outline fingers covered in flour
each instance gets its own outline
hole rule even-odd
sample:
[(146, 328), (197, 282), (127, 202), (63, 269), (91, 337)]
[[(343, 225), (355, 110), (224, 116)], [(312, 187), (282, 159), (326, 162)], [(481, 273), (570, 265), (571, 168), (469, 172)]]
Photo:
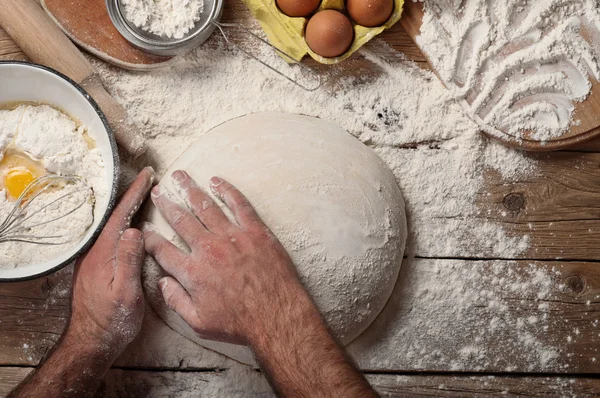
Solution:
[(176, 203), (164, 187), (157, 186), (152, 189), (151, 197), (153, 202), (170, 225), (185, 242), (190, 246), (197, 241), (200, 235), (208, 233), (203, 224), (187, 209)]
[(219, 177), (212, 177), (210, 181), (213, 193), (225, 203), (232, 212), (239, 226), (245, 229), (252, 229), (258, 227), (265, 227), (254, 209), (246, 197), (236, 188), (230, 183)]
[(184, 266), (187, 262), (188, 258), (187, 254), (177, 247), (171, 242), (162, 236), (152, 224), (148, 223), (144, 223), (142, 227), (144, 238), (145, 249), (161, 266), (166, 271), (180, 279), (183, 279), (187, 276), (185, 272)]
[(154, 180), (154, 170), (150, 167), (145, 167), (139, 174), (122, 197), (114, 210), (103, 231), (100, 240), (111, 240), (116, 247), (119, 236), (130, 226), (133, 217), (139, 209), (150, 191)]
[[(279, 241), (270, 233), (270, 239), (265, 239), (266, 227), (243, 194), (231, 184), (218, 178), (212, 178), (212, 191), (232, 210), (238, 225), (232, 224), (211, 200), (212, 209), (196, 207), (194, 211), (202, 223), (188, 210), (161, 195), (153, 195), (153, 199), (167, 220), (186, 242), (190, 250), (184, 252), (162, 236), (149, 223), (143, 226), (146, 249), (157, 261), (169, 275), (161, 280), (159, 286), (166, 303), (188, 323), (200, 338), (222, 341), (237, 344), (250, 344), (271, 327), (262, 314), (286, 310), (300, 299), (308, 300), (290, 258)], [(208, 195), (196, 186), (187, 173), (177, 171), (173, 176), (179, 186), (181, 195), (187, 197), (189, 203), (199, 204), (209, 199)], [(214, 227), (223, 228), (223, 233), (215, 233)]]
[(141, 270), (143, 263), (145, 251), (144, 248), (144, 242), (142, 232), (136, 229), (130, 228), (123, 233), (117, 245), (116, 254), (116, 267), (113, 285), (119, 289), (124, 288), (133, 284), (141, 284)]
[(169, 308), (179, 314), (188, 324), (193, 325), (196, 321), (196, 310), (192, 298), (182, 285), (174, 278), (170, 276), (159, 279), (158, 286), (163, 296), (165, 302)]
[(191, 178), (187, 172), (180, 170), (176, 170), (172, 175), (173, 180), (180, 190), (194, 214), (204, 225), (210, 231), (217, 234), (224, 233), (231, 225), (230, 221), (211, 197)]
[(128, 228), (132, 218), (140, 207), (152, 186), (154, 174), (153, 168), (146, 168), (141, 172), (121, 199), (99, 238), (88, 252), (78, 260), (75, 269), (70, 320), (67, 333), (80, 337), (85, 336), (89, 346), (106, 347), (106, 354), (116, 358), (135, 337), (141, 328), (144, 311), (144, 298), (141, 285), (141, 269), (144, 257), (144, 241), (140, 230)]

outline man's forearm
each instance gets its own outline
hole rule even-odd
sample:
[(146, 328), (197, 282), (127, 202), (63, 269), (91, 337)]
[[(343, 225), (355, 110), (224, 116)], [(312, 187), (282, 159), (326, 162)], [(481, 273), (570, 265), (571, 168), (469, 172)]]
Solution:
[(80, 336), (67, 332), (55, 350), (41, 367), (20, 384), (8, 397), (38, 397), (42, 398), (59, 397), (77, 397), (90, 396), (95, 392), (104, 376), (115, 358), (96, 344), (90, 344), (84, 336)]
[(280, 314), (266, 314), (270, 319), (263, 331), (250, 338), (250, 344), (261, 367), (278, 395), (289, 397), (372, 397), (378, 396), (332, 336), (307, 293), (300, 291), (292, 294), (286, 299)]

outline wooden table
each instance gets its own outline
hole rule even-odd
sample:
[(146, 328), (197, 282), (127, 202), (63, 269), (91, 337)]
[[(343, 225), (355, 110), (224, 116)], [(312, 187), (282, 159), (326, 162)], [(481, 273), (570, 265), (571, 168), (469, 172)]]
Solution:
[[(419, 344), (424, 354), (422, 358), (406, 358), (400, 349), (389, 362), (381, 363), (353, 348), (352, 353), (375, 387), (385, 396), (484, 396), (512, 394), (526, 396), (591, 396), (600, 394), (600, 380), (594, 376), (600, 371), (600, 354), (597, 348), (600, 341), (600, 245), (596, 237), (600, 227), (600, 139), (572, 149), (554, 153), (533, 155), (540, 164), (540, 175), (519, 181), (506, 182), (497, 173), (489, 173), (485, 188), (478, 197), (478, 206), (486, 218), (502, 224), (509, 234), (531, 236), (530, 248), (515, 259), (492, 259), (484, 248), (465, 245), (453, 259), (441, 253), (421, 251), (414, 260), (404, 262), (398, 285), (386, 310), (397, 312), (407, 347)], [(98, 395), (117, 396), (178, 396), (184, 392), (210, 393), (221, 383), (235, 383), (235, 379), (227, 379), (232, 361), (208, 350), (201, 350), (168, 327), (148, 308), (142, 333), (110, 371)], [(0, 285), (0, 395), (4, 395), (38, 365), (40, 361), (59, 339), (67, 321), (72, 269), (69, 267), (50, 276), (29, 282)], [(513, 301), (504, 311), (511, 319), (527, 321), (540, 308), (544, 308), (548, 330), (539, 330), (539, 339), (567, 346), (562, 368), (533, 366), (525, 361), (513, 361), (522, 354), (506, 350), (503, 339), (483, 336), (484, 353), (467, 355), (484, 355), (471, 366), (457, 370), (447, 361), (439, 361), (429, 354), (435, 351), (444, 356), (444, 347), (464, 346), (472, 332), (486, 322), (493, 322), (494, 308), (469, 308), (469, 313), (461, 313), (466, 304), (459, 296), (448, 294), (442, 275), (448, 270), (459, 269), (472, 276), (473, 291), (477, 293), (477, 285)], [(515, 293), (486, 282), (489, 268), (503, 267), (527, 276), (532, 264), (552, 276), (548, 294), (540, 298), (536, 291)], [(437, 278), (440, 297), (450, 297), (438, 305), (449, 310), (430, 321), (449, 331), (442, 341), (427, 335), (420, 325), (413, 322), (420, 307), (419, 297), (414, 287)], [(396, 26), (380, 36), (394, 48), (425, 67), (424, 58), (400, 26)], [(0, 59), (26, 59), (17, 46), (0, 29)], [(225, 20), (249, 20), (243, 5), (228, 4)], [(505, 326), (500, 335), (511, 336), (513, 326)]]

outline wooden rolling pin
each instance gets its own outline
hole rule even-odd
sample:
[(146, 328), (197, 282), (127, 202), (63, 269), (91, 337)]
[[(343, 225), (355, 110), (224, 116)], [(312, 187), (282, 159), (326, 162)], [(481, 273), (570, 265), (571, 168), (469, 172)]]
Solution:
[(2, 10), (0, 14), (0, 24), (31, 60), (35, 62), (52, 68), (62, 73), (81, 85), (98, 104), (106, 116), (118, 142), (127, 152), (136, 157), (144, 152), (143, 139), (137, 130), (127, 122), (127, 111), (111, 97), (103, 87), (98, 73), (80, 51), (54, 23), (34, 0), (2, 0)]

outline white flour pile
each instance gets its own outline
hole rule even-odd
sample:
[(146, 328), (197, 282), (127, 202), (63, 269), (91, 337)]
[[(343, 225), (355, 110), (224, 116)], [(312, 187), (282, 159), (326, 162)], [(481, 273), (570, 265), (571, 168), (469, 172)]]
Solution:
[[(21, 105), (15, 109), (0, 111), (0, 154), (6, 155), (5, 161), (10, 159), (8, 153), (19, 151), (41, 165), (43, 174), (72, 175), (81, 177), (81, 182), (70, 184), (59, 190), (40, 194), (27, 208), (22, 218), (26, 220), (22, 225), (33, 228), (22, 231), (22, 236), (55, 237), (43, 241), (51, 243), (67, 242), (63, 244), (43, 246), (22, 242), (8, 242), (0, 243), (0, 267), (15, 267), (20, 265), (42, 263), (64, 252), (77, 243), (93, 222), (96, 215), (95, 200), (102, 200), (108, 193), (103, 161), (99, 149), (90, 149), (84, 134), (89, 134), (84, 126), (79, 126), (70, 118), (63, 113), (47, 105), (34, 106), (30, 105)], [(0, 186), (0, 223), (4, 222), (5, 218), (14, 207), (14, 198), (10, 198), (7, 190)], [(0, 168), (3, 174), (11, 170), (24, 170), (32, 166), (23, 165), (11, 166), (5, 165)]]
[(137, 27), (154, 34), (160, 36), (177, 39), (183, 38), (185, 34), (189, 32), (200, 18), (204, 4), (203, 0), (121, 0), (123, 7), (125, 18)]
[(581, 124), (574, 116), (575, 103), (588, 98), (591, 87), (590, 78), (600, 79), (600, 9), (597, 0), (570, 1), (562, 0), (471, 0), (467, 1), (439, 0), (425, 0), (426, 11), (418, 42), (455, 98), (465, 104), (473, 118), (487, 131), (494, 134), (505, 132), (519, 139), (525, 138), (546, 141), (560, 136), (572, 126)]

